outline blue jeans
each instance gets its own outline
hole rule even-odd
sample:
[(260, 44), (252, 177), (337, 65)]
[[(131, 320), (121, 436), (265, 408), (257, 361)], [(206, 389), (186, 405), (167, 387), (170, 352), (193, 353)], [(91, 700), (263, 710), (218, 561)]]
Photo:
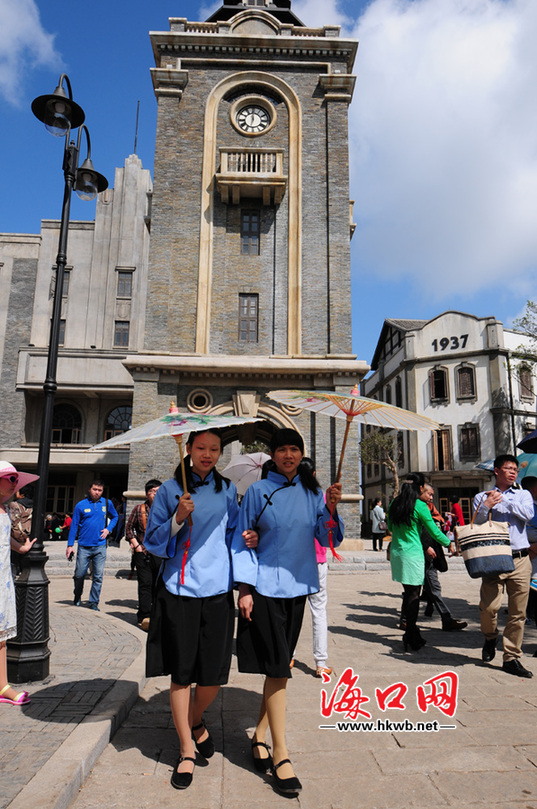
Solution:
[(84, 580), (88, 570), (90, 562), (93, 562), (92, 583), (89, 600), (91, 604), (98, 605), (101, 591), (105, 565), (107, 548), (106, 543), (101, 545), (89, 546), (84, 546), (78, 545), (74, 577), (74, 598), (75, 602), (81, 599), (84, 584)]

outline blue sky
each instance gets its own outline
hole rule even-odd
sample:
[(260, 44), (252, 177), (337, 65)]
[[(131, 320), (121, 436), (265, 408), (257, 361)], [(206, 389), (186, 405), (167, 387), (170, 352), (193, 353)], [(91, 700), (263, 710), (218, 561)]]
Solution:
[[(360, 40), (355, 69), (357, 84), (350, 115), (351, 145), (351, 190), (358, 227), (352, 244), (353, 300), (353, 349), (359, 358), (370, 362), (384, 318), (430, 318), (447, 309), (460, 309), (480, 316), (495, 315), (509, 325), (522, 311), (527, 298), (535, 297), (537, 262), (537, 64), (537, 2), (529, 0), (293, 0), (293, 10), (308, 26), (341, 23), (344, 34)], [(216, 4), (174, 0), (94, 0), (90, 5), (66, 0), (0, 0), (0, 150), (4, 188), (0, 204), (0, 232), (37, 233), (42, 218), (59, 218), (63, 186), (61, 167), (63, 142), (48, 135), (29, 110), (33, 97), (52, 92), (62, 71), (70, 76), (75, 100), (85, 109), (95, 167), (114, 185), (114, 170), (133, 151), (137, 102), (141, 103), (137, 151), (145, 167), (152, 169), (156, 110), (149, 71), (153, 63), (148, 30), (167, 30), (170, 15), (204, 20)], [(92, 219), (95, 205), (73, 198), (72, 218)]]

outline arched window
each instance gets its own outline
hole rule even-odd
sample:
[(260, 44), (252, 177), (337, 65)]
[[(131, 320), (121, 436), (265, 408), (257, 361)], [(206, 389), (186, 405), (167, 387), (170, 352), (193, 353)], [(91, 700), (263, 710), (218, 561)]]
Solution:
[(479, 424), (467, 423), (459, 427), (459, 457), (461, 461), (472, 461), (474, 462), (480, 458), (480, 443)]
[(431, 402), (445, 402), (449, 400), (448, 376), (447, 369), (440, 367), (435, 367), (429, 371), (429, 385)]
[(391, 386), (387, 385), (385, 389), (385, 402), (389, 404), (393, 403), (392, 402), (392, 393)]
[(395, 405), (398, 407), (403, 407), (402, 387), (401, 378), (397, 377), (395, 381)]
[(127, 405), (114, 408), (109, 414), (105, 425), (104, 440), (107, 440), (117, 435), (124, 433), (131, 427), (132, 419), (132, 407)]
[(522, 399), (533, 400), (534, 397), (532, 371), (528, 365), (521, 365), (519, 368), (519, 375), (520, 395)]
[(476, 399), (476, 391), (475, 370), (474, 366), (465, 364), (458, 367), (456, 371), (457, 397), (459, 399)]
[(76, 444), (80, 443), (80, 436), (82, 424), (82, 418), (77, 408), (69, 404), (59, 404), (54, 406), (53, 417), (51, 442), (54, 444)]

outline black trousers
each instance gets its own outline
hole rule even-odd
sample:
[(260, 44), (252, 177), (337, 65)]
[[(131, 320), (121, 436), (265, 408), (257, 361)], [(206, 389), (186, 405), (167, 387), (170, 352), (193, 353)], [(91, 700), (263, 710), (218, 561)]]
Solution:
[(139, 624), (145, 618), (150, 616), (156, 581), (160, 567), (161, 559), (143, 551), (135, 552), (133, 554), (134, 565), (136, 569), (138, 582), (138, 603), (137, 620)]

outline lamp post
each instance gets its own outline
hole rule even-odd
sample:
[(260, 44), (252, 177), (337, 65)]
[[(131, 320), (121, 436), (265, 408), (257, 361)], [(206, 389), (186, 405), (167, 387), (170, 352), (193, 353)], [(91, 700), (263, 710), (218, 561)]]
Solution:
[[(81, 107), (73, 101), (70, 81), (66, 74), (62, 74), (53, 94), (38, 97), (32, 103), (32, 111), (52, 135), (65, 138), (63, 168), (65, 184), (60, 229), (46, 375), (43, 388), (44, 398), (37, 470), (38, 478), (34, 500), (31, 536), (38, 538), (30, 552), (22, 558), (23, 569), (15, 582), (17, 610), (17, 636), (8, 642), (7, 658), (9, 679), (15, 683), (43, 680), (48, 676), (50, 652), (48, 648), (49, 631), (48, 608), (48, 579), (45, 573), (45, 565), (48, 558), (44, 549), (44, 527), (54, 403), (57, 386), (56, 380), (63, 286), (69, 225), (71, 194), (73, 189), (82, 199), (90, 200), (108, 187), (107, 179), (93, 169), (89, 132), (84, 125), (85, 115)], [(86, 138), (87, 156), (79, 167), (79, 161), (82, 133)], [(78, 129), (76, 143), (70, 139), (71, 131)]]

